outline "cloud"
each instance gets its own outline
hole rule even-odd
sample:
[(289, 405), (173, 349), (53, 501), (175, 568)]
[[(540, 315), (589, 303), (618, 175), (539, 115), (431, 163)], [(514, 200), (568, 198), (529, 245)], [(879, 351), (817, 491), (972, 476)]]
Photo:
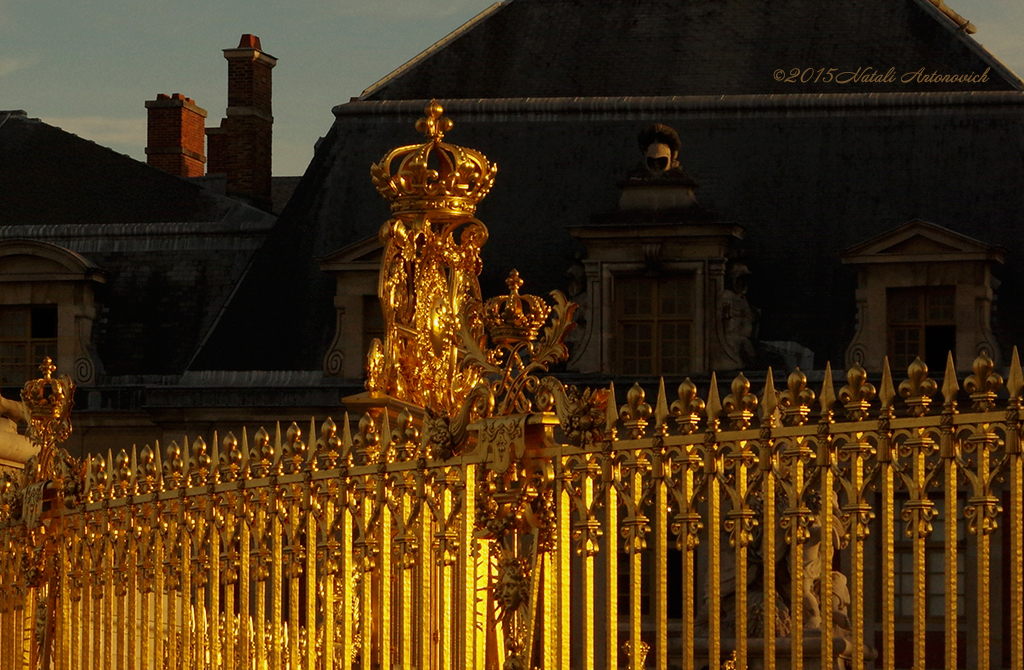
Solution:
[(103, 145), (119, 144), (140, 147), (145, 146), (147, 140), (146, 131), (146, 120), (142, 118), (120, 118), (97, 116), (88, 116), (84, 117), (49, 117), (41, 120), (84, 138)]
[(0, 58), (0, 77), (7, 75), (19, 70), (29, 67), (31, 63), (30, 59), (6, 57), (7, 58)]

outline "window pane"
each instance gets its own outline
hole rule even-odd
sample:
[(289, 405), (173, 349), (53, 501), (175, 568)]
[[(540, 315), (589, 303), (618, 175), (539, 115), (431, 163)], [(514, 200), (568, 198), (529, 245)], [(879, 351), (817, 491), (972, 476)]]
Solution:
[(652, 374), (653, 360), (653, 329), (651, 323), (627, 323), (622, 326), (622, 358), (623, 374)]
[(660, 330), (661, 371), (665, 374), (681, 374), (685, 372), (689, 364), (690, 352), (690, 324), (686, 322), (662, 322)]
[(15, 338), (26, 338), (29, 334), (29, 309), (26, 307), (5, 307), (0, 309), (0, 339)]
[(656, 286), (653, 280), (640, 277), (617, 277), (615, 283), (620, 305), (621, 314), (628, 316), (653, 316), (653, 303)]
[(921, 318), (921, 304), (922, 298), (921, 289), (888, 289), (887, 294), (887, 303), (888, 319), (890, 323), (920, 322)]
[(31, 308), (31, 337), (35, 339), (57, 338), (57, 310), (56, 306), (40, 306)]
[(692, 316), (692, 309), (694, 285), (692, 276), (677, 276), (662, 279), (659, 284), (660, 316)]
[(950, 323), (955, 321), (954, 314), (954, 287), (937, 287), (928, 290), (926, 297), (926, 305), (927, 321), (930, 323)]

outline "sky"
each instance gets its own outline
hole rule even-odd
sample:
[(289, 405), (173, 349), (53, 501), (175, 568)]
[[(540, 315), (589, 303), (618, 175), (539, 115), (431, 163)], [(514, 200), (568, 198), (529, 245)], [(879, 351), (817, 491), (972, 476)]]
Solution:
[[(0, 109), (23, 109), (31, 116), (143, 161), (146, 138), (146, 102), (160, 93), (183, 93), (209, 112), (207, 126), (217, 125), (226, 105), (227, 65), (220, 50), (235, 47), (244, 32), (259, 36), (265, 52), (280, 59), (274, 71), (274, 175), (302, 175), (312, 156), (315, 142), (328, 131), (333, 120), (332, 107), (348, 101), (492, 4), (494, 0), (147, 0), (0, 0)], [(1024, 0), (950, 0), (946, 3), (979, 28), (974, 37), (1019, 75), (1024, 76)]]

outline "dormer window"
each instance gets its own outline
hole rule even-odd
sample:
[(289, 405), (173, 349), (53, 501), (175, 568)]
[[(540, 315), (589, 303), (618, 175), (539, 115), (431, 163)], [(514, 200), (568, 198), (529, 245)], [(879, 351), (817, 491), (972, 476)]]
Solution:
[(57, 307), (53, 305), (26, 306), (0, 306), (0, 386), (21, 386), (28, 380), (38, 376), (38, 367), (46, 357), (57, 360)]
[(952, 352), (958, 370), (969, 370), (978, 353), (985, 350), (995, 361), (999, 360), (999, 351), (991, 330), (990, 317), (995, 282), (991, 271), (994, 264), (1003, 262), (1005, 251), (929, 222), (914, 220), (848, 250), (843, 256), (843, 263), (856, 266), (858, 273), (857, 303), (858, 307), (857, 331), (847, 351), (847, 366), (859, 363), (869, 369), (880, 369), (884, 358), (888, 356), (893, 374), (902, 374), (918, 356), (939, 376), (944, 370), (948, 353)]

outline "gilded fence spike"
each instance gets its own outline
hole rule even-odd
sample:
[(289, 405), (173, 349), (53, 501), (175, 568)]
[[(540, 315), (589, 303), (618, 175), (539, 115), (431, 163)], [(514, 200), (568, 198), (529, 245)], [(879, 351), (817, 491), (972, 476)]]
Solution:
[(221, 476), (220, 470), (221, 462), (221, 452), (219, 435), (217, 430), (214, 430), (212, 437), (212, 453), (210, 459), (211, 465), (207, 483), (214, 484), (221, 482)]
[(307, 459), (305, 464), (307, 469), (314, 472), (318, 470), (317, 455), (317, 446), (316, 439), (317, 433), (315, 417), (311, 416), (310, 421), (306, 454)]
[(351, 454), (353, 446), (353, 439), (351, 431), (351, 423), (348, 412), (345, 412), (343, 420), (342, 437), (342, 445), (341, 460), (347, 465), (351, 464)]
[(288, 460), (288, 472), (296, 472), (301, 471), (306, 456), (307, 446), (301, 438), (303, 433), (297, 423), (293, 421), (287, 430), (285, 435), (286, 441), (282, 448), (282, 452), (281, 461)]
[(662, 376), (659, 380), (659, 386), (654, 415), (656, 426), (656, 434), (663, 436), (667, 436), (669, 432), (667, 420), (670, 415), (666, 396), (664, 379)]
[(955, 408), (956, 398), (959, 388), (954, 361), (951, 351), (947, 353), (947, 358), (944, 378), (941, 391), (944, 401), (944, 407), (949, 408)]
[(687, 377), (679, 386), (677, 390), (678, 399), (671, 405), (671, 412), (676, 418), (676, 422), (682, 434), (691, 434), (696, 432), (702, 413), (705, 409), (705, 402), (698, 397), (696, 385)]
[[(192, 454), (192, 458), (189, 464), (189, 474), (192, 486), (202, 486), (207, 484), (210, 476), (212, 459), (207, 453), (208, 449), (205, 441), (201, 436), (197, 436), (191, 446)], [(188, 448), (188, 443), (186, 439), (186, 448)]]
[(708, 431), (717, 431), (720, 425), (719, 416), (722, 410), (722, 405), (719, 396), (716, 373), (712, 372), (708, 398), (706, 405), (706, 409), (708, 421)]
[(606, 405), (605, 420), (605, 440), (614, 441), (617, 439), (617, 431), (616, 426), (618, 417), (617, 410), (617, 403), (615, 391), (614, 382), (611, 382), (609, 386), (609, 392)]
[(131, 460), (125, 449), (122, 449), (116, 458), (115, 463), (115, 484), (114, 489), (116, 497), (122, 497), (129, 494), (129, 488), (131, 480)]
[(165, 490), (163, 478), (163, 471), (161, 452), (159, 440), (154, 440), (154, 445), (153, 449), (154, 455), (155, 482), (154, 486), (154, 490), (158, 492)]
[(820, 399), (820, 407), (823, 415), (832, 413), (832, 409), (836, 401), (836, 396), (831, 367), (831, 363), (827, 361)]
[(762, 421), (762, 425), (767, 425), (771, 419), (778, 405), (778, 393), (774, 387), (773, 369), (769, 366), (766, 375), (765, 386), (760, 403), (760, 414)]
[(883, 413), (888, 412), (892, 407), (896, 395), (893, 383), (888, 357), (885, 357), (883, 361), (883, 369), (881, 385), (879, 391), (879, 398), (881, 402), (881, 408)]
[(271, 473), (276, 474), (282, 474), (283, 464), (283, 447), (281, 427), (280, 421), (275, 421), (275, 430), (273, 444), (273, 448), (275, 456), (274, 461), (271, 467)]
[(1024, 373), (1022, 370), (1017, 347), (1014, 345), (1012, 356), (1009, 377), (1008, 376), (1007, 386), (1011, 399), (1019, 399), (1024, 397)]
[(390, 422), (389, 413), (386, 409), (382, 411), (382, 419), (379, 433), (383, 438), (382, 442), (381, 457), (382, 462), (392, 462), (395, 458), (393, 437)]
[(242, 435), (239, 448), (241, 452), (241, 456), (240, 477), (247, 480), (250, 476), (250, 449), (246, 426), (242, 425)]
[(274, 465), (276, 452), (271, 442), (269, 433), (261, 426), (257, 431), (254, 436), (253, 446), (250, 451), (250, 467), (253, 477), (264, 477), (270, 475)]
[(317, 454), (314, 458), (322, 458), (324, 469), (333, 469), (337, 464), (341, 451), (341, 447), (340, 442), (337, 436), (337, 426), (331, 417), (327, 417), (325, 421), (321, 424), (320, 432), (320, 436), (317, 442)]
[(964, 387), (974, 403), (973, 407), (975, 411), (989, 411), (994, 407), (998, 392), (1004, 385), (1002, 376), (994, 371), (994, 361), (983, 351), (975, 360), (973, 366), (973, 374), (965, 380)]

